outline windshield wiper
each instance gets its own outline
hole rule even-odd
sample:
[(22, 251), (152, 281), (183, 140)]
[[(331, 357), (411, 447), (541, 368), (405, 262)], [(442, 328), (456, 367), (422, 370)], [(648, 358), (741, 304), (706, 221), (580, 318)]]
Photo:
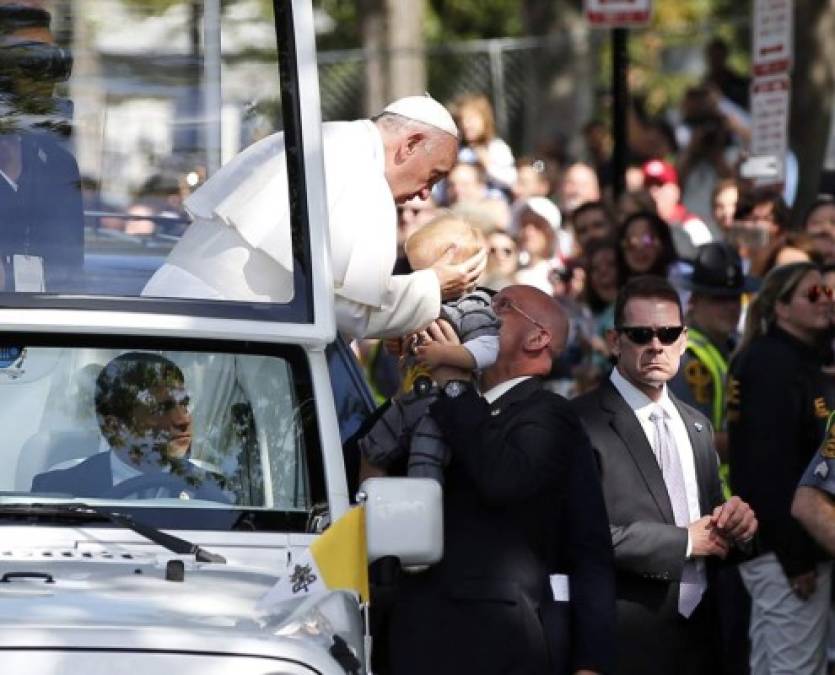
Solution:
[(174, 553), (181, 555), (194, 555), (197, 562), (227, 563), (226, 559), (221, 555), (209, 552), (198, 545), (181, 538), (171, 535), (149, 525), (139, 522), (131, 516), (81, 502), (69, 502), (67, 503), (24, 503), (0, 504), (0, 514), (17, 514), (39, 516), (67, 516), (88, 520), (104, 519), (133, 531)]

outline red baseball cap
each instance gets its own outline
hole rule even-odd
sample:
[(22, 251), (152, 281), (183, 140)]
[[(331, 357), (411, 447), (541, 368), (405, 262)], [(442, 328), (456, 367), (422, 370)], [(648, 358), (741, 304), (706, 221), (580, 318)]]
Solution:
[(662, 185), (670, 183), (678, 184), (678, 176), (675, 167), (671, 164), (663, 160), (654, 159), (645, 163), (642, 167), (645, 185)]

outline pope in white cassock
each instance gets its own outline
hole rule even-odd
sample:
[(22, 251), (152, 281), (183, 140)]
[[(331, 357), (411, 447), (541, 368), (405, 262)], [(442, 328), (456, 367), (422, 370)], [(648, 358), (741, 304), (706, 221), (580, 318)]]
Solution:
[[(439, 316), (442, 297), (456, 297), (473, 286), (486, 265), (486, 251), (458, 265), (449, 263), (450, 254), (432, 268), (401, 276), (391, 276), (396, 254), (397, 205), (417, 196), (426, 198), (434, 183), (448, 173), (457, 158), (458, 130), (447, 110), (430, 96), (412, 96), (394, 102), (372, 120), (323, 123), (323, 146), (337, 325), (339, 330), (350, 337), (390, 337), (404, 335), (424, 327)], [(289, 303), (293, 295), (293, 267), (286, 165), (283, 133), (276, 133), (254, 144), (222, 168), (184, 203), (193, 221), (164, 264), (145, 285), (143, 295)]]

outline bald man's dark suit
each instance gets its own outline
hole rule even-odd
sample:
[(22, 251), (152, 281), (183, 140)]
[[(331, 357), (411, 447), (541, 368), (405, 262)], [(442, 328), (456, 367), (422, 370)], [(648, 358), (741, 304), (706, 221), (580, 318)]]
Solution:
[[(430, 408), (453, 454), (444, 483), (444, 556), (441, 562), (420, 574), (404, 575), (399, 602), (394, 607), (391, 630), (392, 675), (464, 675), (562, 675), (582, 667), (607, 672), (613, 660), (614, 624), (614, 589), (612, 553), (606, 525), (606, 517), (592, 452), (581, 424), (562, 397), (544, 390), (538, 377), (516, 385), (490, 405), (472, 390), (452, 400), (443, 396)], [(548, 576), (556, 572), (569, 574), (571, 605), (554, 602)]]
[[(717, 652), (714, 607), (710, 589), (714, 558), (707, 563), (708, 589), (693, 615), (687, 620), (678, 613), (679, 582), (686, 556), (687, 530), (676, 526), (671, 504), (659, 465), (636, 415), (611, 382), (607, 381), (596, 390), (573, 400), (571, 406), (581, 419), (590, 438), (600, 465), (601, 479), (615, 552), (618, 625), (617, 673), (654, 674), (711, 673)], [(718, 472), (718, 458), (713, 445), (711, 425), (703, 415), (669, 395), (682, 417), (693, 449), (701, 515), (707, 515), (723, 501)]]

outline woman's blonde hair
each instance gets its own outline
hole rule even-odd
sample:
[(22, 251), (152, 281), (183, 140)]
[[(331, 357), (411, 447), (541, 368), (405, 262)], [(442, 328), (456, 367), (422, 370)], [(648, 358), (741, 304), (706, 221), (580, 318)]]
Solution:
[(774, 323), (776, 319), (775, 309), (778, 302), (789, 303), (795, 291), (802, 280), (809, 272), (820, 271), (819, 266), (811, 262), (799, 262), (777, 267), (771, 270), (765, 278), (757, 295), (748, 307), (743, 335), (737, 350), (737, 354), (749, 346), (754, 339), (766, 333)]
[(485, 144), (494, 139), (496, 135), (495, 120), (492, 106), (488, 98), (482, 94), (465, 94), (455, 99), (451, 107), (453, 116), (460, 130), (461, 126), (460, 120), (464, 109), (469, 108), (475, 111), (481, 116), (484, 126), (484, 130), (481, 138), (475, 139), (475, 143)]

